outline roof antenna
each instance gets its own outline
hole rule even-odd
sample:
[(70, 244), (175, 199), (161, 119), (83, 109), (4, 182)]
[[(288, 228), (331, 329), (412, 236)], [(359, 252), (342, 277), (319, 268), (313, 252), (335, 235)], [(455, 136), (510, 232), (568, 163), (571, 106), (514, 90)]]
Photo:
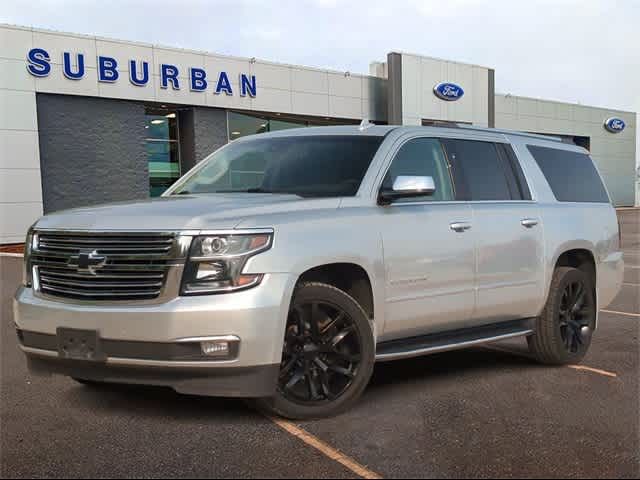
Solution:
[(375, 126), (368, 118), (363, 118), (362, 122), (360, 124), (359, 129), (360, 131), (364, 131), (369, 128)]

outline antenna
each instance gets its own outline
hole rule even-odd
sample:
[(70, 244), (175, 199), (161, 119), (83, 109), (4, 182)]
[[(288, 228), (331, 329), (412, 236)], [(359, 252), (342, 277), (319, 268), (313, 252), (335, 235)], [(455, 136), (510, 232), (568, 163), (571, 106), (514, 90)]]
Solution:
[(364, 131), (369, 128), (376, 125), (370, 122), (368, 118), (364, 118), (360, 124), (359, 129), (360, 131)]

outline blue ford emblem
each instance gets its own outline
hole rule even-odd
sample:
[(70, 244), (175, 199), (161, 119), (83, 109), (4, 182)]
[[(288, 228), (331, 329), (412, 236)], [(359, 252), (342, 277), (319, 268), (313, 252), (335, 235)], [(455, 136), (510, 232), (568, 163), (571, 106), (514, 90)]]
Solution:
[(443, 82), (444, 83), (437, 84), (434, 88), (434, 92), (436, 96), (443, 100), (448, 101), (456, 101), (463, 97), (464, 91), (461, 87), (455, 84)]
[(614, 133), (619, 133), (623, 131), (626, 127), (626, 123), (621, 119), (613, 117), (606, 120), (605, 123), (605, 127), (609, 132)]

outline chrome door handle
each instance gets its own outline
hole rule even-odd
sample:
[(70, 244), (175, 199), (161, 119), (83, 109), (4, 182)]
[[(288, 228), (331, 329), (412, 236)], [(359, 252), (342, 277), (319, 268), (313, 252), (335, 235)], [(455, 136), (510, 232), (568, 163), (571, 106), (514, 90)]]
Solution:
[(526, 218), (521, 220), (521, 225), (527, 228), (531, 228), (537, 225), (538, 224), (538, 220), (529, 218)]
[(450, 224), (451, 231), (452, 230), (458, 232), (463, 232), (471, 229), (471, 224), (467, 222), (455, 222)]

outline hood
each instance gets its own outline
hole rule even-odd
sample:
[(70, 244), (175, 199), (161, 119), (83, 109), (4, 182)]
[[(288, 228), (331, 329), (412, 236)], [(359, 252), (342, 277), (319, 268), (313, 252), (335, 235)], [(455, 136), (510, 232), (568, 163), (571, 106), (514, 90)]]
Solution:
[(252, 218), (268, 227), (268, 219), (258, 217), (292, 211), (339, 208), (340, 198), (306, 199), (293, 195), (257, 194), (234, 193), (232, 194), (217, 194), (163, 197), (149, 200), (110, 204), (62, 211), (45, 216), (36, 223), (38, 228), (77, 230), (112, 230), (117, 231), (232, 229), (245, 220)]

